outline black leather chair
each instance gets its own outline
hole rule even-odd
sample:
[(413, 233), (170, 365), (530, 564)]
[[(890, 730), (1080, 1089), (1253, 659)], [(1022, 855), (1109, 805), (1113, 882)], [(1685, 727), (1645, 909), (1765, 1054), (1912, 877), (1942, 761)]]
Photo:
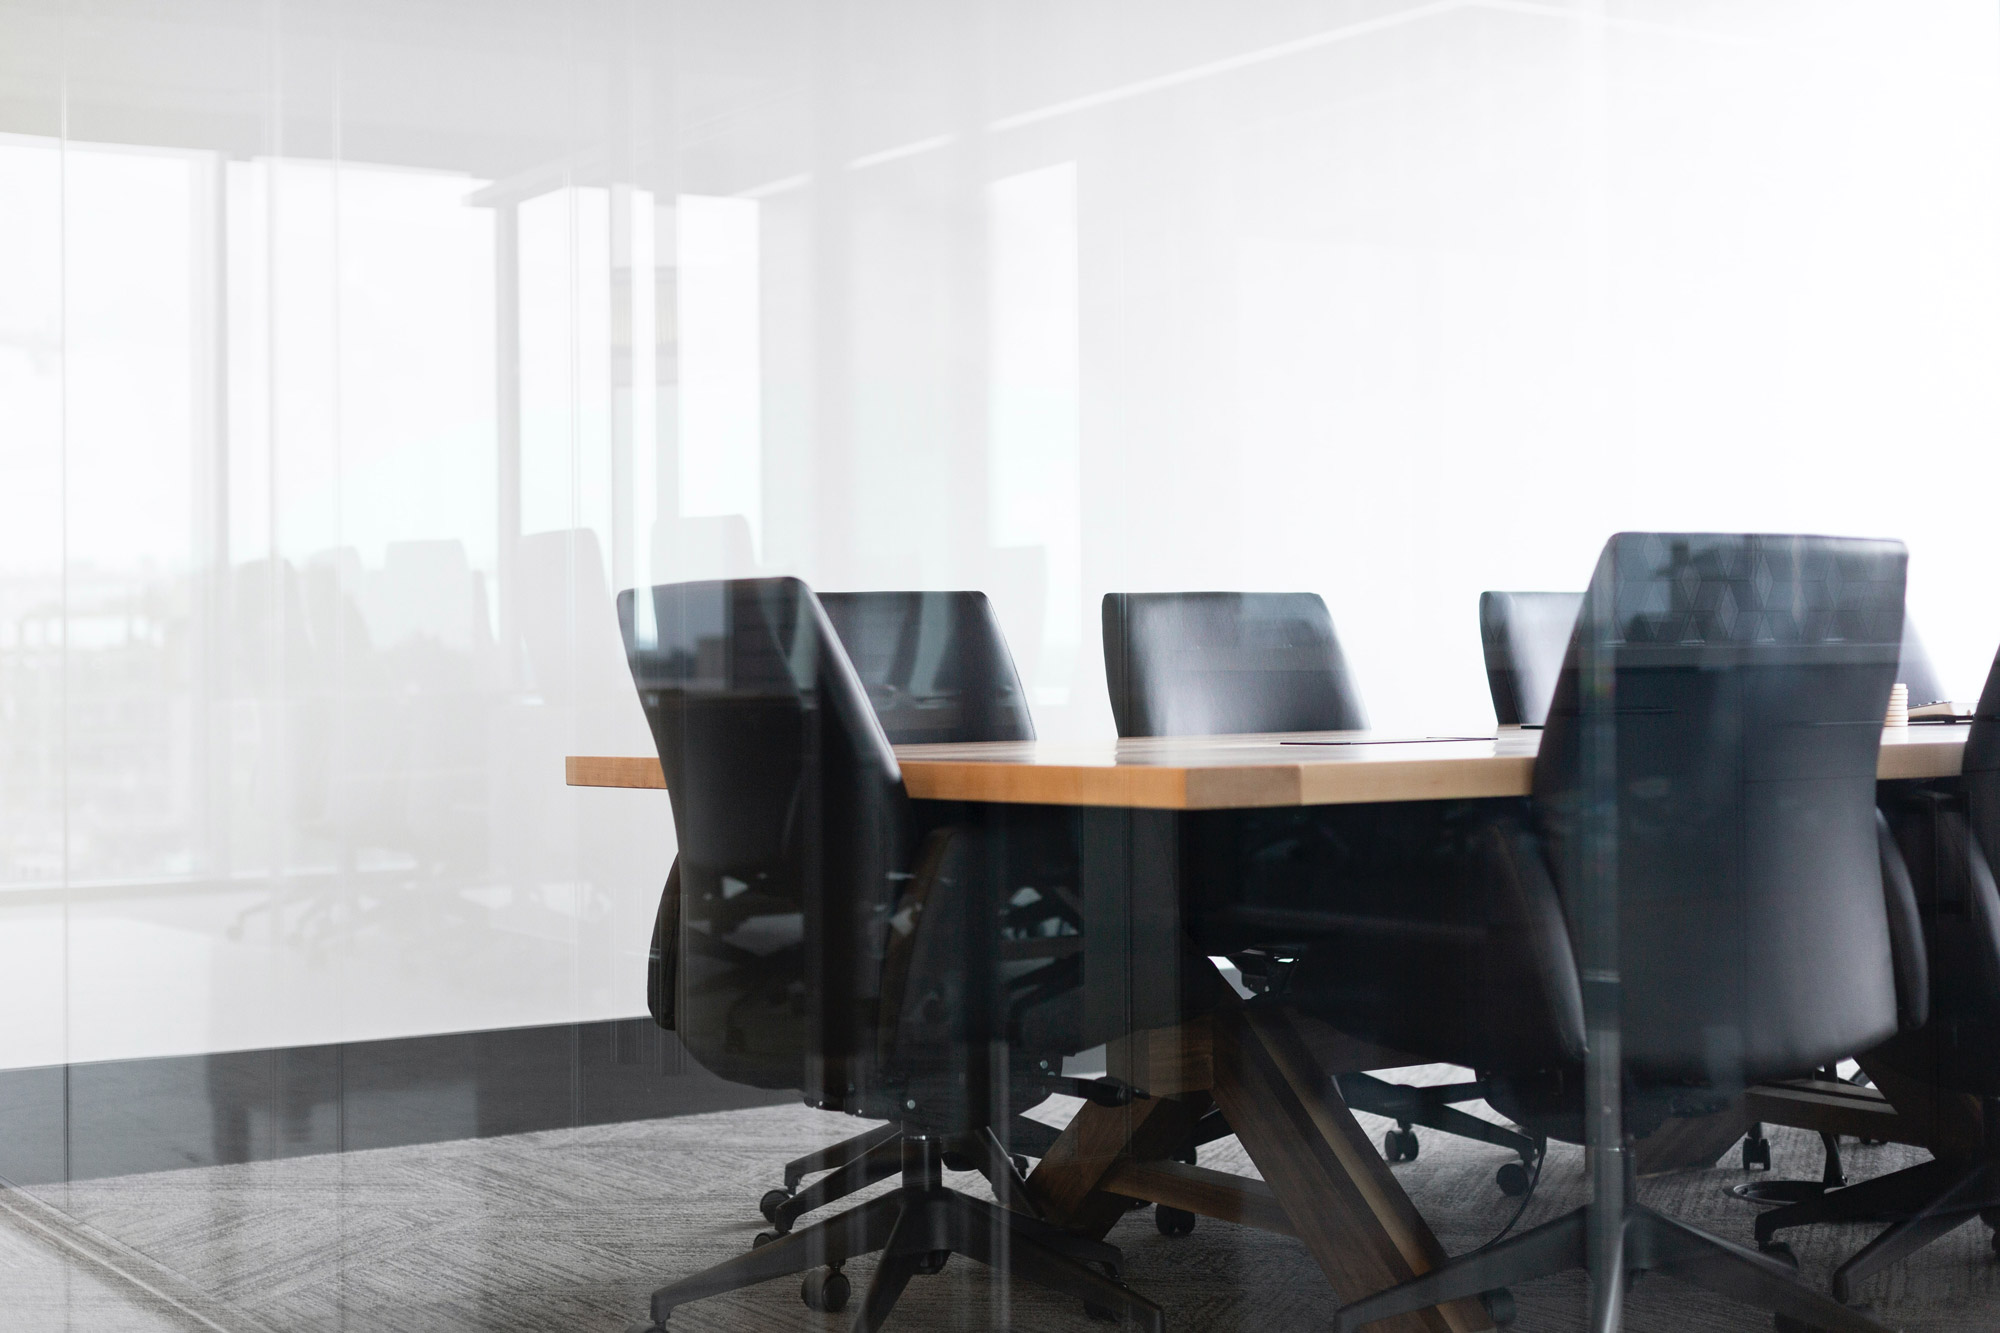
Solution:
[(892, 745), (1030, 740), (1036, 735), (1025, 693), (1001, 627), (985, 593), (975, 591), (820, 592), (819, 598), (863, 684), (876, 716)]
[(1897, 680), (1908, 686), (1910, 706), (1948, 701), (1945, 689), (1913, 621), (1906, 614)]
[[(1704, 1114), (1737, 1089), (1871, 1048), (1898, 1030), (1899, 972), (1881, 863), (1893, 854), (1874, 811), (1880, 729), (1900, 641), (1905, 555), (1900, 543), (1816, 537), (1622, 534), (1609, 541), (1590, 584), (1543, 734), (1526, 811), (1495, 805), (1489, 824), (1471, 839), (1458, 900), (1426, 904), (1423, 917), (1346, 922), (1347, 949), (1313, 950), (1292, 978), (1288, 999), (1341, 1025), (1518, 1080), (1508, 1099), (1581, 1119), (1577, 1069), (1584, 1041), (1581, 978), (1560, 926), (1587, 908), (1594, 872), (1614, 874), (1626, 1144), (1673, 1114)], [(1881, 1326), (1797, 1282), (1787, 1265), (1638, 1206), (1627, 1178), (1623, 1273), (1668, 1273), (1777, 1313), (1781, 1328), (1874, 1331)], [(1341, 1329), (1584, 1265), (1588, 1210), (1581, 1209), (1342, 1309)]]
[[(1192, 593), (1106, 594), (1102, 606), (1102, 632), (1112, 709), (1120, 737), (1360, 730), (1368, 725), (1325, 604), (1316, 594)], [(1188, 818), (1186, 858), (1195, 871), (1195, 933), (1212, 948), (1227, 953), (1253, 989), (1268, 989), (1310, 943), (1285, 916), (1258, 915), (1255, 900), (1275, 894), (1311, 899), (1328, 891), (1320, 868), (1330, 844), (1344, 844), (1362, 823), (1364, 840), (1374, 841), (1386, 825), (1402, 825), (1412, 810), (1232, 812)], [(1463, 1111), (1455, 1104), (1485, 1098), (1488, 1089), (1480, 1080), (1423, 1088), (1394, 1084), (1361, 1072), (1341, 1072), (1335, 1080), (1349, 1106), (1395, 1120), (1383, 1149), (1392, 1162), (1416, 1159), (1419, 1125), (1509, 1148), (1523, 1159), (1500, 1168), (1500, 1188), (1513, 1195), (1526, 1191), (1541, 1142)], [(1196, 1146), (1230, 1132), (1218, 1112), (1197, 1125)], [(1185, 1232), (1193, 1218), (1171, 1210), (1160, 1214), (1162, 1230)], [(1279, 886), (1245, 883), (1257, 879), (1278, 879)], [(1421, 828), (1434, 810), (1415, 812)]]
[[(985, 594), (974, 591), (821, 592), (818, 598), (860, 679), (876, 717), (891, 744), (1034, 740), (1035, 734), (1025, 695), (1000, 625)], [(901, 1170), (901, 1137), (893, 1122), (788, 1162), (782, 1187), (765, 1192), (759, 1209), (779, 1234), (787, 1233), (801, 1216)], [(1042, 838), (1021, 842), (1028, 830), (1017, 829), (1009, 852), (1018, 885), (1073, 884), (1074, 850)], [(1023, 1115), (1010, 1125), (1010, 1145), (1026, 1156), (1042, 1157), (1057, 1136), (1054, 1130)], [(1037, 896), (1036, 905), (1062, 904), (1059, 896)], [(801, 1191), (805, 1176), (831, 1172)], [(969, 1163), (952, 1162), (953, 1169), (971, 1169)]]
[(1504, 726), (1542, 727), (1584, 595), (1573, 592), (1521, 592), (1489, 591), (1481, 594), (1479, 606), (1481, 636), (1488, 681), (1497, 721)]
[(1832, 1288), (1839, 1300), (1851, 1299), (1856, 1284), (1978, 1216), (2000, 1226), (2000, 890), (1996, 892), (1993, 849), (2000, 848), (2000, 658), (1987, 678), (1967, 738), (1962, 774), (1958, 780), (1893, 784), (1881, 801), (1914, 885), (1928, 962), (1928, 1021), (1870, 1053), (1869, 1063), (1944, 1092), (1978, 1097), (1985, 1140), (1983, 1151), (1964, 1159), (1947, 1156), (1762, 1214), (1755, 1225), (1759, 1242), (1768, 1242), (1781, 1230), (1810, 1223), (1894, 1220), (1891, 1225), (1835, 1271)]
[[(1809, 1199), (1849, 1184), (1837, 1135), (1821, 1131), (1824, 1165), (1820, 1179), (1761, 1179), (1733, 1186), (1731, 1192), (1738, 1197), (1757, 1204), (1785, 1205)], [(1913, 621), (1906, 609), (1896, 679), (1908, 687), (1910, 706), (1946, 701), (1943, 686)], [(1771, 1148), (1761, 1123), (1750, 1124), (1741, 1146), (1741, 1164), (1745, 1171), (1769, 1171), (1772, 1163)], [(1829, 1067), (1817, 1071), (1819, 1078), (1832, 1082), (1841, 1078), (1836, 1068)], [(1865, 1073), (1856, 1071), (1848, 1081), (1864, 1086), (1870, 1083)]]
[[(635, 682), (655, 738), (678, 831), (681, 908), (676, 936), (675, 1026), (690, 1053), (717, 1075), (757, 1087), (802, 1089), (808, 1104), (896, 1122), (900, 1135), (901, 1187), (655, 1291), (647, 1330), (662, 1333), (675, 1306), (777, 1277), (807, 1273), (800, 1294), (813, 1309), (839, 1309), (847, 1299), (846, 1259), (873, 1250), (883, 1254), (853, 1327), (878, 1329), (910, 1280), (960, 1252), (1158, 1331), (1160, 1309), (1117, 1282), (1118, 1250), (1040, 1222), (1001, 1132), (1024, 1100), (1041, 1100), (1040, 1061), (1068, 1053), (1046, 1036), (1057, 1029), (1009, 998), (1039, 954), (1009, 950), (1004, 938), (1004, 898), (972, 828), (934, 822), (922, 834), (889, 743), (818, 599), (798, 580), (777, 578), (668, 585), (620, 596), (619, 610)], [(945, 1153), (963, 1154), (987, 1176), (1000, 1203), (986, 1203), (942, 1186)], [(966, 958), (993, 959), (993, 968), (967, 968)]]
[[(1486, 668), (1497, 720), (1501, 725), (1542, 726), (1584, 594), (1568, 592), (1514, 592), (1490, 591), (1480, 594), (1480, 625)], [(1905, 616), (1896, 680), (1907, 685), (1912, 707), (1946, 700), (1945, 690), (1912, 619)]]
[(1103, 644), (1112, 711), (1120, 737), (1193, 735), (1366, 729), (1367, 718), (1351, 682), (1329, 613), (1318, 595), (1220, 592), (1106, 594), (1102, 604)]
[[(1488, 591), (1480, 597), (1480, 622), (1482, 643), (1496, 717), (1501, 724), (1540, 727), (1544, 723), (1581, 605), (1583, 593)], [(1846, 1183), (1838, 1140), (1833, 1134), (1821, 1133), (1825, 1163), (1819, 1180), (1760, 1180), (1735, 1186), (1731, 1192), (1751, 1202), (1782, 1205), (1811, 1197)], [(1941, 699), (1937, 678), (1912, 620), (1905, 615), (1897, 679), (1910, 684), (1912, 703)], [(1744, 1170), (1770, 1170), (1771, 1148), (1760, 1124), (1751, 1124), (1740, 1147)], [(1816, 1072), (1825, 1080), (1837, 1079), (1838, 1073), (1830, 1066)]]

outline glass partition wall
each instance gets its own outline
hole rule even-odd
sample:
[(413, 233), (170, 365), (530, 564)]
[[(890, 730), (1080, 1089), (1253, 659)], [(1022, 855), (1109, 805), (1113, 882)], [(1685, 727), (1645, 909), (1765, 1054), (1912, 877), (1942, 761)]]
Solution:
[[(747, 1249), (786, 1161), (864, 1127), (723, 1071), (647, 1013), (662, 887), (680, 849), (666, 792), (565, 784), (571, 756), (649, 757), (662, 745), (621, 643), (618, 593), (698, 580), (797, 579), (814, 592), (983, 590), (1040, 742), (1106, 749), (1115, 736), (1105, 594), (1224, 590), (1319, 594), (1366, 724), (1385, 737), (1494, 736), (1477, 609), (1488, 589), (1583, 589), (1613, 532), (1841, 533), (1905, 542), (1908, 605), (1950, 698), (1974, 699), (2000, 635), (1988, 501), (1999, 478), (2000, 17), (1983, 3), (1339, 0), (1238, 6), (590, 3), (239, 2), (108, 6), (0, 0), (0, 1014), (0, 1241), (16, 1252), (25, 1328), (618, 1328), (646, 1316), (649, 1291)], [(1083, 953), (1116, 977), (1032, 1114), (1057, 1127), (1109, 1077), (1141, 1084), (1127, 1029), (1166, 1030), (1147, 977), (1218, 960), (1229, 991), (1167, 1005), (1262, 1004), (1294, 955), (1205, 943), (1136, 905), (1153, 855), (1194, 865), (1200, 838), (1138, 813), (1001, 818), (970, 822), (1039, 857), (1058, 842), (1125, 898)], [(1181, 1235), (1169, 1203), (1110, 1226), (1129, 1283), (1178, 1327), (1324, 1326), (1356, 1298), (1266, 1191)], [(1491, 1183), (1514, 1149), (1425, 1127), (1353, 1082), (1337, 1085), (1444, 1254), (1549, 1220), (1592, 1195), (1581, 1130), (1535, 1151), (1528, 1201)], [(894, 1324), (978, 1328), (1087, 1318), (965, 1261), (919, 1278)], [(1990, 1269), (1966, 1270), (1974, 1227), (1910, 1283), (1902, 1327), (1968, 1327), (2000, 1307)], [(1641, 1178), (1635, 1189), (1747, 1244), (1735, 1131), (1720, 1168)], [(1670, 1282), (1634, 1291), (1627, 1326), (1765, 1327), (1767, 1316)], [(674, 1327), (825, 1323), (781, 1282), (681, 1309)], [(1511, 1291), (1526, 1328), (1608, 1327), (1576, 1272)], [(1251, 1179), (1272, 1173), (1227, 1126), (1174, 1158)], [(1820, 1173), (1818, 1137), (1771, 1129), (1781, 1176)], [(1814, 1283), (1872, 1231), (1798, 1244)], [(1375, 1328), (1473, 1327), (1502, 1312), (1490, 1301)], [(1848, 1143), (1855, 1177), (1922, 1158)], [(1376, 1081), (1420, 1088), (1473, 1076), (1430, 1063)], [(1074, 932), (1054, 907), (1011, 944)], [(849, 643), (869, 699), (889, 689)]]

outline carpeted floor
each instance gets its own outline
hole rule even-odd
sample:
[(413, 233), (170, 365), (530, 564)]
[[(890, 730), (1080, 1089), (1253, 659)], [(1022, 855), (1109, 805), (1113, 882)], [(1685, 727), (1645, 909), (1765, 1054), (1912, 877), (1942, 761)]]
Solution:
[[(665, 1120), (107, 1179), (35, 1190), (31, 1203), (72, 1226), (97, 1260), (63, 1252), (17, 1209), (0, 1209), (0, 1321), (9, 1332), (202, 1329), (217, 1333), (508, 1333), (551, 1330), (616, 1333), (643, 1315), (651, 1287), (741, 1251), (762, 1226), (754, 1202), (790, 1156), (857, 1131), (857, 1122), (791, 1106)], [(1130, 1281), (1165, 1306), (1173, 1330), (1314, 1330), (1327, 1328), (1333, 1295), (1301, 1246), (1289, 1239), (1204, 1219), (1186, 1239), (1159, 1236), (1148, 1212), (1134, 1213), (1111, 1236), (1126, 1252)], [(2000, 1272), (1983, 1225), (1967, 1225), (1864, 1293), (1885, 1321), (1914, 1333), (2000, 1327)], [(978, 1265), (955, 1258), (942, 1274), (914, 1282), (890, 1329), (1095, 1330), (1079, 1307), (1021, 1284), (1002, 1290)], [(1420, 1158), (1395, 1170), (1452, 1253), (1488, 1240), (1515, 1209), (1492, 1184), (1501, 1151), (1426, 1131)], [(1769, 1318), (1662, 1278), (1640, 1282), (1628, 1302), (1627, 1328), (1639, 1333), (1769, 1329)], [(814, 1315), (799, 1302), (796, 1282), (784, 1281), (682, 1309), (672, 1326), (688, 1330), (844, 1329), (851, 1315)], [(1644, 1182), (1644, 1201), (1728, 1237), (1748, 1242), (1753, 1210), (1723, 1194), (1742, 1173), (1720, 1168)], [(1516, 1289), (1523, 1333), (1583, 1328), (1584, 1278), (1572, 1273)], [(1522, 1227), (1577, 1205), (1586, 1190), (1580, 1149), (1555, 1147)], [(1806, 1278), (1819, 1283), (1871, 1233), (1866, 1228), (1822, 1228), (1792, 1233)], [(1772, 1131), (1777, 1175), (1817, 1175), (1820, 1155), (1814, 1135)], [(1911, 1149), (1852, 1148), (1850, 1171), (1869, 1176), (1919, 1159)], [(1234, 1139), (1203, 1149), (1204, 1165), (1250, 1172)], [(860, 1259), (849, 1267), (858, 1294), (873, 1263)], [(977, 1176), (951, 1177), (955, 1186), (984, 1192)]]

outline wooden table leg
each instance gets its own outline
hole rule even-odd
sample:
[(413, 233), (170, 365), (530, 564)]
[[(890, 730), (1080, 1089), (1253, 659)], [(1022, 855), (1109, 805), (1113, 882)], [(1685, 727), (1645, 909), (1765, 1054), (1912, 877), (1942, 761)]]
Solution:
[(1980, 1100), (1969, 1095), (1951, 1092), (1912, 1079), (1863, 1055), (1858, 1062), (1882, 1095), (1895, 1108), (1900, 1132), (1891, 1141), (1910, 1142), (1930, 1149), (1937, 1156), (1970, 1160), (1980, 1156), (1986, 1138)]
[(1634, 1145), (1636, 1174), (1645, 1177), (1680, 1171), (1710, 1169), (1746, 1132), (1751, 1121), (1739, 1096), (1724, 1110), (1698, 1117), (1670, 1117), (1653, 1132)]
[[(1279, 1010), (1228, 1004), (1214, 1016), (1214, 1099), (1341, 1300), (1351, 1302), (1430, 1270), (1445, 1261), (1445, 1252), (1304, 1043)], [(1466, 1300), (1377, 1323), (1378, 1333), (1463, 1333), (1493, 1326), (1478, 1301)]]
[(1028, 1179), (1028, 1188), (1050, 1222), (1101, 1239), (1131, 1207), (1126, 1197), (1103, 1191), (1106, 1180), (1126, 1162), (1166, 1159), (1185, 1143), (1192, 1123), (1182, 1103), (1167, 1097), (1138, 1099), (1124, 1107), (1106, 1107), (1085, 1102)]
[[(1427, 1271), (1445, 1260), (1444, 1251), (1344, 1103), (1313, 1049), (1282, 1012), (1225, 1002), (1223, 1011), (1188, 1028), (1138, 1034), (1110, 1053), (1121, 1077), (1164, 1093), (1115, 1108), (1085, 1103), (1029, 1179), (1029, 1188), (1051, 1222), (1102, 1238), (1130, 1208), (1125, 1192), (1299, 1236), (1332, 1285), (1331, 1297), (1349, 1302)], [(1211, 1095), (1265, 1180), (1233, 1183), (1223, 1175), (1164, 1161), (1185, 1143), (1195, 1114)], [(1463, 1301), (1381, 1322), (1382, 1333), (1463, 1333), (1492, 1327), (1479, 1302)], [(1275, 1203), (1288, 1225), (1276, 1226)]]

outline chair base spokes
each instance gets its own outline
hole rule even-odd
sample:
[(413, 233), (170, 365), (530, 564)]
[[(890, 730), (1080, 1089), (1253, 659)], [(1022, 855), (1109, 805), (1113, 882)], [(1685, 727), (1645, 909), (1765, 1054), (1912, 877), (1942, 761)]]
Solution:
[(1416, 1139), (1411, 1126), (1422, 1126), (1459, 1137), (1507, 1148), (1518, 1156), (1523, 1167), (1532, 1168), (1545, 1148), (1545, 1140), (1458, 1110), (1456, 1103), (1486, 1099), (1491, 1089), (1484, 1080), (1442, 1086), (1424, 1087), (1395, 1084), (1366, 1073), (1342, 1073), (1335, 1077), (1336, 1087), (1351, 1110), (1365, 1111), (1396, 1121), (1396, 1137), (1387, 1142), (1405, 1145), (1401, 1154), (1391, 1156), (1391, 1160), (1415, 1160)]
[[(784, 1169), (784, 1187), (765, 1192), (758, 1207), (779, 1235), (787, 1234), (802, 1216), (896, 1173), (901, 1164), (901, 1127), (892, 1122), (790, 1161)], [(1059, 1131), (1018, 1113), (1010, 1123), (1008, 1137), (1012, 1150), (1038, 1158), (1046, 1155)], [(822, 1172), (830, 1173), (800, 1189), (804, 1177)]]
[[(899, 1172), (902, 1162), (901, 1131), (894, 1125), (884, 1127), (888, 1133), (879, 1131), (835, 1145), (835, 1149), (856, 1148), (850, 1156), (840, 1161), (830, 1172), (802, 1189), (781, 1198), (768, 1194), (761, 1209), (778, 1235), (788, 1234), (800, 1217)], [(794, 1179), (790, 1166), (786, 1172), (788, 1184)]]
[(1755, 1234), (1760, 1244), (1768, 1244), (1778, 1231), (1794, 1226), (1826, 1222), (1861, 1222), (1894, 1219), (1890, 1226), (1835, 1270), (1832, 1292), (1842, 1302), (1851, 1299), (1855, 1284), (1883, 1270), (1982, 1214), (2000, 1222), (2000, 1159), (1989, 1156), (1974, 1162), (1933, 1160), (1759, 1215)]
[[(1800, 1283), (1786, 1264), (1713, 1236), (1648, 1208), (1628, 1206), (1623, 1221), (1623, 1282), (1644, 1272), (1675, 1277), (1775, 1314), (1797, 1327), (1840, 1333), (1889, 1333), (1881, 1324)], [(1573, 1211), (1511, 1239), (1454, 1260), (1426, 1274), (1346, 1306), (1337, 1313), (1336, 1328), (1344, 1333), (1381, 1319), (1455, 1300), (1477, 1297), (1528, 1281), (1587, 1265), (1588, 1208)]]
[(797, 1191), (802, 1180), (808, 1175), (840, 1168), (880, 1146), (898, 1141), (901, 1134), (900, 1125), (886, 1124), (807, 1154), (787, 1163), (783, 1171), (784, 1189), (788, 1193)]
[(655, 1291), (651, 1299), (651, 1324), (638, 1326), (633, 1333), (664, 1333), (671, 1311), (679, 1305), (825, 1266), (838, 1270), (851, 1257), (878, 1252), (882, 1255), (851, 1327), (857, 1333), (876, 1333), (913, 1277), (938, 1272), (952, 1253), (975, 1259), (998, 1272), (1077, 1298), (1148, 1333), (1165, 1333), (1161, 1308), (1122, 1283), (1122, 1255), (1114, 1245), (1066, 1232), (1032, 1215), (1019, 1173), (990, 1129), (979, 1135), (980, 1168), (993, 1184), (999, 1203), (983, 1201), (942, 1186), (943, 1146), (939, 1140), (908, 1131), (900, 1134), (903, 1181), (896, 1189), (798, 1231), (766, 1240), (748, 1252)]

